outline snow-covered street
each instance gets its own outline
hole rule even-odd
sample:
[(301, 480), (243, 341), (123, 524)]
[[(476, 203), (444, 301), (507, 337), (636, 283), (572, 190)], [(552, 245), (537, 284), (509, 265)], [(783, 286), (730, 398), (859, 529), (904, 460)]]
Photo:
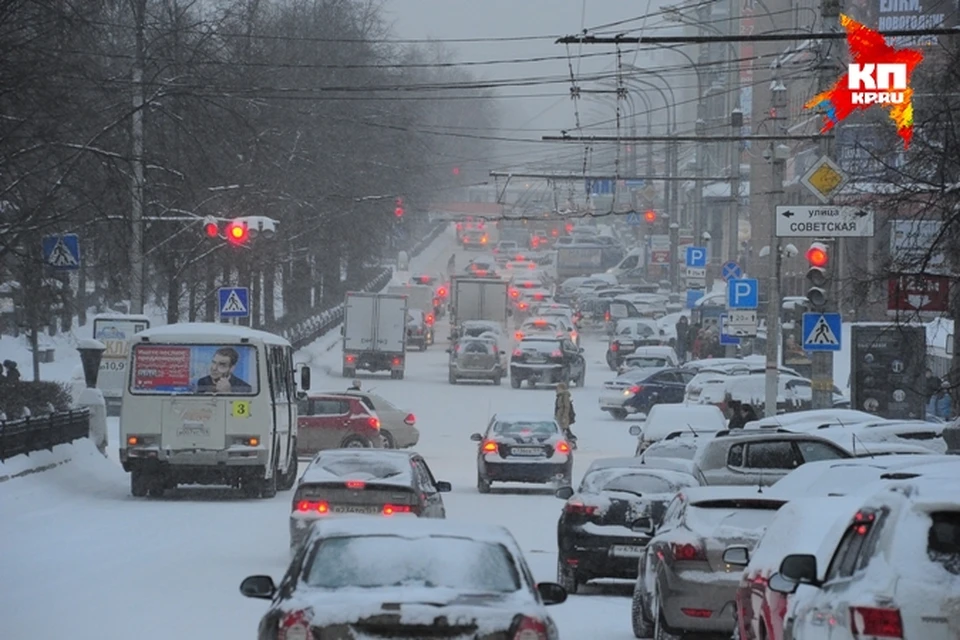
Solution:
[[(181, 488), (158, 501), (131, 498), (128, 477), (116, 462), (117, 418), (111, 420), (111, 460), (104, 460), (86, 440), (77, 446), (73, 462), (46, 472), (0, 484), (0, 539), (4, 543), (0, 572), (9, 586), (0, 605), (0, 637), (15, 639), (61, 637), (158, 640), (173, 638), (252, 638), (267, 604), (242, 597), (237, 589), (242, 577), (264, 572), (279, 580), (288, 562), (287, 518), (293, 493), (284, 491), (272, 500), (246, 500), (236, 492), (205, 488)], [(480, 495), (476, 488), (476, 444), (468, 440), (471, 433), (483, 430), (491, 414), (498, 411), (532, 411), (552, 415), (554, 394), (549, 388), (516, 390), (484, 384), (447, 384), (446, 324), (440, 321), (437, 343), (424, 353), (410, 353), (406, 380), (362, 374), (364, 385), (415, 414), (422, 437), (416, 449), (425, 456), (437, 478), (453, 483), (453, 492), (444, 496), (448, 519), (501, 524), (513, 531), (539, 581), (556, 579), (556, 525), (562, 504), (550, 489), (518, 484), (516, 490), (495, 485), (490, 495)], [(615, 421), (597, 408), (598, 389), (611, 373), (603, 362), (605, 343), (598, 337), (584, 337), (588, 365), (585, 388), (574, 388), (579, 444), (574, 467), (575, 483), (594, 458), (633, 453), (635, 439), (628, 434), (628, 423)], [(551, 610), (564, 638), (630, 639), (630, 583), (592, 585)], [(349, 383), (340, 377), (340, 348), (325, 349), (335, 338), (327, 337), (299, 354), (301, 361), (312, 358), (313, 390), (342, 391)], [(414, 264), (424, 270), (442, 271), (453, 245), (451, 236), (444, 236)]]

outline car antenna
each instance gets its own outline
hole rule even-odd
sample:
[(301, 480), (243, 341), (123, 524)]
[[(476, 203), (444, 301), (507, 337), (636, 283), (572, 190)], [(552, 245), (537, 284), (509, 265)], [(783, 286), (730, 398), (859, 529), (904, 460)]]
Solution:
[(699, 437), (699, 433), (688, 423), (686, 424), (687, 428), (697, 437)]
[(873, 459), (875, 457), (864, 445), (864, 444), (855, 433), (852, 433), (853, 448), (853, 452), (856, 457), (856, 445), (858, 441), (862, 448), (869, 458)]

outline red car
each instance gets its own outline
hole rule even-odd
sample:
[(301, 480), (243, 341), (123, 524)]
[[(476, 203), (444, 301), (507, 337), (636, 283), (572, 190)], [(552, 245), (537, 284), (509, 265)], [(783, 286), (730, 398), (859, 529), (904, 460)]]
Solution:
[(344, 448), (382, 448), (383, 442), (380, 432), (380, 421), (375, 412), (364, 405), (359, 397), (347, 395), (312, 394), (298, 403), (297, 455), (309, 457), (321, 450)]

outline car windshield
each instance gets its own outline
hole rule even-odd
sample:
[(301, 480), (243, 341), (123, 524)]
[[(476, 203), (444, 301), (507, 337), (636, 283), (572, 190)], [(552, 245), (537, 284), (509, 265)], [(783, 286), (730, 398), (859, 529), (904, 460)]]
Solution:
[(367, 455), (348, 455), (340, 454), (330, 455), (321, 453), (316, 460), (316, 466), (329, 474), (341, 477), (359, 473), (378, 479), (391, 478), (408, 472), (410, 468), (408, 462), (402, 458), (397, 460)]
[(462, 353), (469, 354), (488, 354), (492, 352), (492, 344), (488, 341), (473, 340), (475, 341), (470, 341), (463, 344)]
[(593, 471), (587, 474), (582, 481), (580, 491), (596, 493), (602, 491), (623, 491), (639, 495), (650, 494), (673, 493), (678, 489), (675, 485), (660, 477), (633, 469), (615, 468), (607, 468)]
[(510, 434), (533, 433), (543, 435), (558, 434), (558, 427), (554, 421), (543, 420), (545, 421), (498, 421), (494, 426), (493, 433), (500, 434)]
[(625, 362), (630, 368), (660, 368), (668, 366), (667, 358), (659, 357), (644, 356), (644, 357), (627, 358)]
[(501, 544), (443, 536), (431, 536), (412, 539), (396, 536), (378, 536), (338, 537), (319, 541), (305, 569), (305, 583), (311, 587), (326, 589), (404, 587), (449, 588), (466, 591), (508, 593), (518, 591), (521, 585), (519, 572), (509, 552)]

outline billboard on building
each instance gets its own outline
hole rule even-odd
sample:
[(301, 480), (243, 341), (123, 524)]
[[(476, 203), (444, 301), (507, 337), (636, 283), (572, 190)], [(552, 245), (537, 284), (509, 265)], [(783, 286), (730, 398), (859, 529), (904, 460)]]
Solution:
[(875, 414), (887, 419), (923, 419), (925, 415), (924, 362), (926, 351), (926, 330), (922, 325), (872, 324), (852, 326), (851, 373), (851, 408)]

